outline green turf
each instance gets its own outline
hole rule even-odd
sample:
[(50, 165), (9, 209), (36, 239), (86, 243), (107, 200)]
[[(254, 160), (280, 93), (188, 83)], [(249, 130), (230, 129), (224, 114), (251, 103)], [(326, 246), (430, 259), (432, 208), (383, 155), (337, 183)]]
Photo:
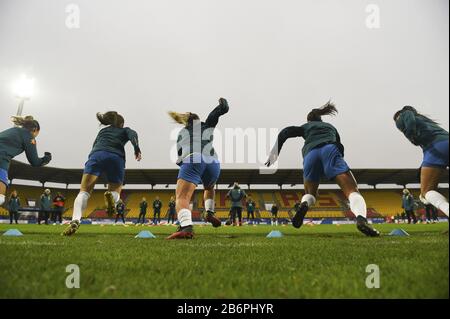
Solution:
[[(175, 229), (170, 226), (144, 227), (82, 226), (77, 234), (70, 238), (60, 237), (62, 226), (29, 225), (13, 226), (23, 232), (25, 236), (17, 238), (0, 236), (0, 298), (449, 298), (449, 236), (441, 232), (448, 230), (448, 222), (432, 225), (400, 225), (412, 235), (408, 237), (395, 237), (367, 238), (357, 232), (354, 225), (336, 225), (304, 226), (300, 231), (290, 227), (276, 227), (286, 235), (282, 238), (266, 239), (265, 235), (273, 228), (269, 226), (223, 227), (216, 230), (209, 226), (196, 228), (197, 237), (193, 240), (177, 241), (167, 241), (163, 238)], [(65, 269), (68, 264), (78, 264), (81, 272), (81, 289), (68, 289), (65, 285), (66, 275)], [(367, 264), (378, 264), (381, 272), (381, 288), (368, 290), (365, 285)], [(134, 235), (141, 229), (151, 230), (158, 239), (135, 239)], [(399, 225), (379, 225), (379, 230), (386, 234)], [(11, 227), (3, 224), (0, 228), (0, 234)]]

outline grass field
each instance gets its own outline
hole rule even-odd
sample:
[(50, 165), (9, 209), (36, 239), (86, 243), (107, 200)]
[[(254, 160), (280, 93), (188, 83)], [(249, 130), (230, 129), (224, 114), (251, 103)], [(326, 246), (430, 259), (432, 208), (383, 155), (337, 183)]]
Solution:
[[(169, 226), (144, 227), (82, 226), (76, 236), (69, 238), (60, 237), (63, 226), (17, 225), (25, 236), (16, 238), (0, 236), (0, 298), (449, 298), (449, 236), (442, 231), (448, 230), (448, 222), (431, 225), (401, 225), (412, 236), (408, 237), (391, 237), (385, 235), (400, 225), (381, 225), (376, 227), (386, 236), (379, 238), (367, 238), (357, 232), (354, 225), (332, 225), (304, 226), (300, 231), (290, 227), (276, 227), (286, 235), (282, 238), (264, 238), (273, 228), (268, 226), (223, 227), (217, 230), (209, 226), (195, 228), (197, 236), (194, 240), (182, 241), (167, 241), (163, 238), (175, 230)], [(65, 288), (67, 264), (77, 264), (80, 268), (81, 286), (78, 290)], [(367, 264), (377, 264), (380, 269), (381, 288), (368, 290), (365, 285)], [(150, 230), (156, 235), (157, 239), (135, 239), (134, 235), (141, 229)], [(0, 234), (11, 226), (1, 224)]]

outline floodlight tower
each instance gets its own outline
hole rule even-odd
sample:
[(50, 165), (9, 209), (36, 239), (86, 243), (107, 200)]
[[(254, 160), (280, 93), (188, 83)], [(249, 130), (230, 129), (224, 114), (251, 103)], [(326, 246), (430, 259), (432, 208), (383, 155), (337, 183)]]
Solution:
[(13, 89), (15, 96), (19, 99), (19, 103), (17, 112), (17, 116), (22, 116), (24, 104), (25, 102), (26, 101), (30, 99), (33, 93), (34, 89), (34, 79), (30, 78), (29, 79), (26, 75), (22, 75), (22, 76), (19, 80), (14, 83)]

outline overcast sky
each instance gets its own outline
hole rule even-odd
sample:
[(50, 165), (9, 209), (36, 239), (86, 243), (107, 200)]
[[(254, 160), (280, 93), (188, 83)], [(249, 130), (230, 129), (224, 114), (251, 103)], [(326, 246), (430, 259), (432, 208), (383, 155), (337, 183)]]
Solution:
[[(49, 151), (53, 153), (52, 166), (78, 168), (83, 166), (99, 127), (94, 115), (98, 111), (117, 110), (125, 116), (126, 124), (139, 132), (144, 158), (140, 164), (132, 160), (132, 149), (128, 146), (128, 168), (176, 168), (170, 159), (171, 131), (177, 128), (166, 115), (168, 110), (197, 112), (203, 119), (221, 96), (228, 98), (231, 112), (220, 121), (219, 128), (282, 128), (286, 126), (303, 124), (309, 110), (332, 99), (340, 111), (338, 117), (329, 119), (339, 130), (346, 149), (346, 159), (352, 168), (417, 168), (422, 160), (421, 150), (409, 143), (395, 127), (392, 117), (393, 113), (407, 103), (440, 122), (448, 131), (449, 103), (449, 0), (386, 0), (382, 1), (342, 0), (188, 0), (73, 0), (0, 0), (0, 131), (10, 127), (9, 116), (16, 113), (17, 101), (11, 90), (12, 83), (23, 73), (35, 78), (36, 94), (25, 105), (25, 113), (34, 115), (41, 123), (42, 129), (38, 142), (39, 152)], [(280, 167), (287, 168), (301, 167), (300, 148), (304, 142), (298, 139), (287, 142), (280, 158)], [(67, 4), (77, 4), (80, 10), (79, 28), (67, 28)], [(367, 28), (367, 17), (374, 13), (369, 4), (378, 4), (380, 28)], [(227, 163), (224, 167), (247, 168), (259, 165)]]

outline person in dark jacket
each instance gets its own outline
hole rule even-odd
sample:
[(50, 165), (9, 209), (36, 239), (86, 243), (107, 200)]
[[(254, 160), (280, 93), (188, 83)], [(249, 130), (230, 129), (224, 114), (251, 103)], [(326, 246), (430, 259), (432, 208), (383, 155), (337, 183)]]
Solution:
[(6, 191), (9, 184), (8, 172), (10, 165), (12, 159), (25, 152), (28, 162), (35, 167), (46, 166), (52, 159), (51, 153), (46, 152), (43, 158), (39, 158), (36, 146), (36, 139), (40, 132), (40, 123), (31, 116), (21, 117), (16, 116), (11, 118), (15, 127), (0, 132), (0, 206), (4, 205), (6, 198)]
[(325, 178), (328, 180), (333, 180), (338, 184), (345, 196), (349, 201), (351, 210), (356, 217), (356, 225), (358, 230), (367, 236), (373, 237), (377, 237), (381, 234), (369, 224), (367, 220), (367, 206), (365, 200), (359, 191), (357, 183), (348, 165), (344, 159), (344, 147), (337, 129), (331, 124), (322, 121), (322, 116), (327, 115), (334, 115), (338, 112), (334, 104), (330, 101), (319, 108), (312, 109), (307, 116), (307, 123), (300, 126), (291, 126), (286, 128), (281, 131), (266, 163), (268, 167), (275, 163), (286, 140), (290, 138), (303, 137), (305, 141), (302, 151), (303, 157), (305, 195), (301, 199), (301, 209), (297, 211), (292, 220), (292, 225), (296, 228), (300, 228), (303, 224), (304, 218), (310, 207), (315, 205), (321, 178)]
[(124, 225), (125, 225), (125, 220), (124, 216), (125, 212), (125, 205), (123, 201), (121, 200), (120, 199), (116, 206), (116, 212), (115, 223), (116, 225), (119, 217), (120, 217)]
[(414, 206), (415, 204), (413, 195), (412, 195), (408, 189), (404, 189), (403, 191), (402, 202), (402, 207), (404, 210), (408, 220), (408, 224), (410, 224), (412, 219), (414, 224), (418, 223), (417, 222), (417, 219), (414, 210)]
[(18, 212), (21, 206), (20, 199), (18, 195), (16, 190), (12, 190), (10, 198), (8, 202), (8, 209), (10, 217), (10, 224), (13, 224), (13, 218), (15, 222), (17, 224), (18, 224), (18, 220), (19, 214)]
[(247, 216), (247, 220), (253, 222), (253, 221), (255, 218), (256, 203), (255, 202), (252, 198), (253, 197), (249, 196), (247, 202), (246, 201)]
[(158, 196), (157, 196), (153, 202), (153, 209), (154, 213), (153, 220), (153, 224), (156, 225), (160, 223), (160, 219), (161, 211), (163, 205)]
[(64, 212), (65, 206), (65, 198), (62, 194), (61, 192), (57, 192), (57, 195), (54, 197), (53, 201), (54, 211), (53, 218), (53, 222), (55, 225), (57, 221), (58, 222), (61, 224), (62, 224), (62, 216)]
[(423, 154), (423, 160), (421, 165), (420, 176), (421, 189), (420, 200), (424, 199), (441, 211), (448, 217), (449, 215), (449, 203), (446, 197), (438, 192), (438, 185), (440, 180), (443, 175), (448, 174), (447, 169), (449, 166), (449, 133), (433, 120), (421, 114), (413, 106), (405, 106), (394, 114), (394, 119), (396, 126), (412, 144), (421, 147)]
[(175, 197), (172, 196), (168, 204), (168, 224), (173, 224), (175, 223), (176, 211), (176, 204)]
[(46, 189), (40, 198), (40, 210), (38, 214), (38, 224), (42, 224), (41, 223), (43, 220), (46, 225), (48, 224), (49, 214), (52, 213), (52, 202), (51, 191), (48, 189)]
[(241, 226), (242, 224), (242, 200), (247, 197), (245, 191), (241, 189), (238, 182), (235, 182), (232, 189), (229, 191), (226, 197), (230, 199), (231, 201), (231, 219), (233, 223), (234, 226), (238, 225)]
[(76, 233), (80, 225), (80, 221), (87, 206), (89, 199), (97, 181), (102, 174), (105, 174), (108, 184), (108, 190), (104, 194), (108, 215), (113, 216), (117, 204), (120, 199), (120, 194), (122, 189), (125, 176), (125, 167), (126, 161), (125, 146), (129, 141), (133, 146), (135, 159), (141, 162), (142, 156), (138, 139), (138, 134), (130, 128), (124, 127), (125, 123), (123, 116), (113, 111), (103, 113), (97, 113), (97, 119), (103, 127), (99, 131), (93, 145), (92, 150), (85, 165), (79, 193), (75, 200), (74, 205), (72, 220), (69, 226), (63, 232), (63, 236), (70, 236)]
[(279, 209), (277, 205), (278, 204), (273, 204), (271, 208), (271, 212), (272, 216), (271, 223), (272, 227), (275, 223), (276, 226), (278, 226), (278, 215)]
[(139, 216), (137, 221), (136, 226), (138, 226), (141, 220), (141, 216), (142, 217), (142, 221), (141, 225), (145, 224), (145, 217), (147, 212), (148, 204), (148, 203), (145, 197), (144, 197), (140, 203), (140, 211)]

